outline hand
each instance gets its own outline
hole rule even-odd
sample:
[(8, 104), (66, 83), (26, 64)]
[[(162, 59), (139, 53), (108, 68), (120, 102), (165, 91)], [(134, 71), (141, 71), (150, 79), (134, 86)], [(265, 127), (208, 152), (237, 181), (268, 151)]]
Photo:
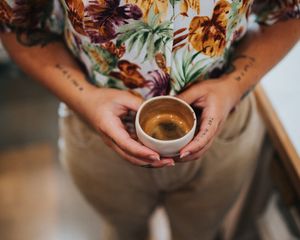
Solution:
[(100, 89), (94, 89), (88, 93), (88, 99), (86, 99), (85, 103), (80, 104), (81, 106), (80, 114), (98, 131), (105, 143), (115, 151), (122, 157), (133, 164), (146, 167), (153, 167), (157, 168), (167, 166), (172, 166), (175, 162), (170, 158), (160, 159), (159, 154), (143, 145), (131, 138), (120, 118), (125, 115), (130, 110), (137, 111), (143, 100), (140, 98), (128, 92), (114, 89), (98, 88)]
[(177, 96), (188, 103), (197, 108), (202, 108), (202, 113), (200, 119), (200, 124), (199, 131), (191, 142), (180, 150), (180, 161), (187, 161), (199, 159), (206, 152), (213, 142), (214, 139), (221, 129), (230, 112), (239, 100), (241, 96), (235, 80), (227, 79), (215, 79), (213, 80), (208, 80), (192, 85)]

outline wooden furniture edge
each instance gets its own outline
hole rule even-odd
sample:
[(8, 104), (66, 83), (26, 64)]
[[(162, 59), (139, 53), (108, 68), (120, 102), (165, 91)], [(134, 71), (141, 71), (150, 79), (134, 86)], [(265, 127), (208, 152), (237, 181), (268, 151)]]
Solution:
[(254, 91), (258, 106), (258, 108), (265, 122), (268, 132), (275, 147), (280, 157), (283, 161), (284, 166), (286, 167), (296, 190), (300, 197), (300, 159), (295, 149), (282, 124), (279, 119), (277, 114), (272, 106), (272, 105), (261, 84), (258, 84)]

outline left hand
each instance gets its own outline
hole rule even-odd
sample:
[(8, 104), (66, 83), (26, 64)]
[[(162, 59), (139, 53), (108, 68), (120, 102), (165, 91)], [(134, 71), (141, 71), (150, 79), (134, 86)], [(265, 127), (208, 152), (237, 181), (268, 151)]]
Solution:
[(180, 150), (180, 157), (179, 161), (189, 161), (201, 158), (211, 145), (214, 139), (220, 131), (230, 112), (239, 101), (241, 97), (237, 84), (234, 79), (230, 79), (218, 78), (220, 79), (206, 80), (192, 85), (177, 96), (178, 97), (194, 107), (202, 109), (202, 113), (200, 119), (200, 123), (199, 132), (197, 133), (192, 141)]

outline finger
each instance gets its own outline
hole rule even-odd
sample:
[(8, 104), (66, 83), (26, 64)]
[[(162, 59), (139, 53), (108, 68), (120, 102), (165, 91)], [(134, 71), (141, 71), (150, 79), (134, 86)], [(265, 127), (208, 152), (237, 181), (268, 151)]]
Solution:
[(212, 144), (214, 140), (214, 138), (212, 138), (201, 150), (193, 154), (189, 155), (186, 157), (181, 159), (182, 162), (194, 161), (197, 160), (197, 161), (202, 159), (202, 158), (206, 152), (210, 147)]
[(212, 117), (211, 115), (207, 115), (203, 114), (201, 120), (202, 118), (201, 122), (200, 129), (198, 133), (191, 142), (182, 149), (181, 148), (180, 154), (181, 158), (190, 155), (199, 151), (211, 140), (216, 133), (219, 125), (219, 122), (216, 117)]
[(150, 161), (147, 159), (140, 159), (133, 156), (129, 154), (122, 150), (119, 146), (112, 142), (111, 145), (111, 146), (120, 156), (128, 161), (133, 164), (136, 165), (144, 167), (153, 168), (160, 168), (166, 166), (174, 166), (174, 161), (171, 159), (167, 158), (163, 159), (160, 161)]
[(128, 92), (124, 94), (124, 98), (121, 97), (120, 100), (123, 106), (127, 107), (127, 108), (132, 110), (137, 111), (142, 103), (143, 103), (143, 99), (140, 97), (138, 97)]
[(102, 138), (106, 145), (107, 145), (118, 153), (119, 155), (128, 160), (132, 163), (138, 165), (136, 161), (137, 160), (142, 162), (140, 162), (143, 166), (148, 167), (144, 165), (147, 165), (153, 167), (174, 166), (175, 165), (174, 160), (173, 158), (166, 157), (161, 159), (160, 161), (156, 160), (143, 159), (139, 159), (127, 153), (121, 149), (118, 145), (114, 143), (110, 137), (105, 135), (106, 134), (102, 134)]
[[(153, 167), (158, 168), (166, 166), (170, 167), (175, 166), (175, 162), (174, 159), (170, 158), (162, 158), (161, 161), (154, 161), (152, 164)], [(168, 163), (165, 165), (164, 165), (160, 162)]]
[(181, 99), (190, 104), (194, 103), (196, 101), (194, 100), (200, 101), (206, 96), (201, 92), (201, 88), (188, 88), (176, 96), (177, 97)]
[(222, 129), (223, 125), (224, 127), (225, 120), (223, 120), (218, 124), (218, 128), (215, 134), (207, 144), (199, 151), (195, 153), (187, 155), (187, 156), (182, 158), (176, 159), (174, 160), (177, 161), (181, 161), (181, 162), (197, 160), (203, 157), (201, 156), (204, 155), (207, 149), (212, 145), (215, 138), (219, 134)]
[(103, 132), (107, 135), (124, 151), (138, 158), (146, 158), (154, 160), (159, 160), (160, 158), (159, 154), (151, 149), (145, 146), (131, 138), (129, 134), (126, 130), (125, 127), (119, 117), (111, 116), (113, 117), (107, 119), (111, 119), (104, 130), (103, 128)]

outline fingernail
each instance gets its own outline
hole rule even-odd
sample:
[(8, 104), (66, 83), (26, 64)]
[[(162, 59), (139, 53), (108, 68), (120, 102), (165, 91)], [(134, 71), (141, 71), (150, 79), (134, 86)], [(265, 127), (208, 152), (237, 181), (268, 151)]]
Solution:
[(183, 158), (191, 154), (190, 153), (188, 150), (187, 152), (183, 152), (180, 156), (180, 158)]
[(174, 166), (175, 166), (175, 163), (174, 162), (170, 162), (165, 166), (171, 166), (169, 167)]
[(160, 161), (160, 157), (156, 155), (150, 155), (149, 158), (154, 161)]

